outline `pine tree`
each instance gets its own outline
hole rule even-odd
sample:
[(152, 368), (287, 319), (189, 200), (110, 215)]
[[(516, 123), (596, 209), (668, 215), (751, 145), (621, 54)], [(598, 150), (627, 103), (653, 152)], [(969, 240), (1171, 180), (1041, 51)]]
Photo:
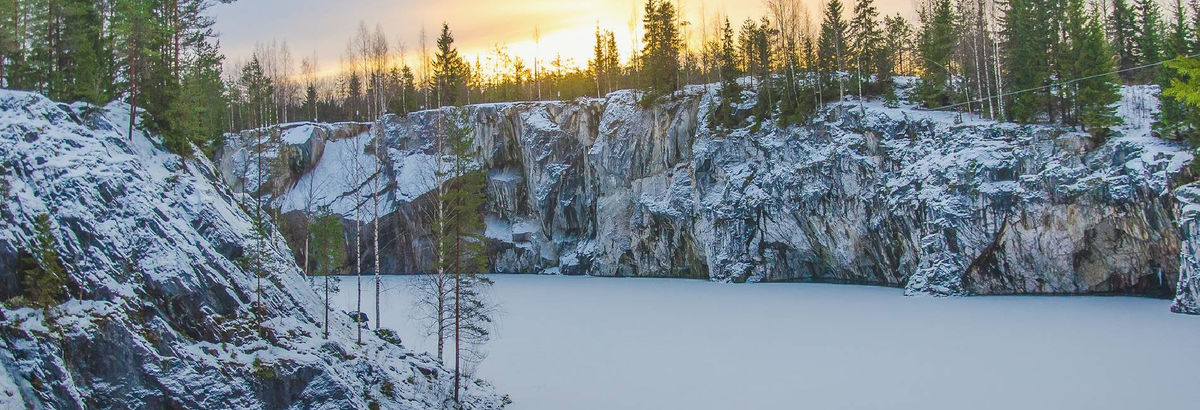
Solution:
[(313, 261), (315, 271), (324, 276), (324, 296), (325, 308), (323, 326), (324, 337), (329, 338), (329, 320), (331, 288), (330, 276), (343, 265), (346, 257), (345, 250), (346, 239), (340, 217), (331, 213), (327, 207), (319, 209), (310, 230), (311, 242), (314, 255)]
[(404, 99), (401, 100), (405, 102), (404, 109), (400, 113), (408, 113), (419, 109), (418, 91), (415, 84), (415, 76), (412, 70), (409, 66), (405, 65), (402, 69), (401, 78), (401, 86), (403, 91)]
[(605, 53), (604, 64), (604, 71), (606, 74), (606, 91), (611, 92), (618, 89), (617, 83), (619, 74), (621, 76), (620, 67), (619, 54), (615, 38), (615, 34), (611, 31), (606, 31), (607, 37), (604, 49)]
[[(847, 24), (843, 17), (844, 9), (841, 0), (831, 0), (824, 10), (817, 50), (818, 69), (820, 73), (821, 83), (830, 84), (836, 76), (838, 84), (838, 100), (844, 98), (845, 92), (845, 84), (843, 74), (847, 67), (846, 59), (849, 52), (846, 40), (848, 33)], [(819, 93), (824, 94), (823, 90)]]
[(595, 43), (593, 49), (593, 58), (588, 62), (590, 71), (595, 83), (596, 94), (598, 98), (603, 96), (604, 89), (602, 86), (602, 80), (607, 77), (606, 66), (606, 37), (601, 33), (598, 23), (595, 30)]
[(1052, 89), (1044, 87), (1050, 84), (1053, 68), (1051, 64), (1054, 47), (1058, 47), (1055, 28), (1050, 23), (1052, 13), (1047, 0), (1011, 0), (1004, 15), (1003, 24), (1003, 52), (1005, 63), (1004, 83), (1006, 87), (1016, 91), (1010, 98), (1008, 115), (1018, 122), (1033, 122), (1038, 120), (1041, 114), (1048, 111)]
[[(1143, 64), (1152, 64), (1162, 60), (1162, 42), (1161, 33), (1163, 29), (1161, 22), (1161, 11), (1157, 0), (1135, 0), (1134, 6), (1136, 10), (1137, 22), (1135, 43), (1137, 47), (1139, 62)], [(1143, 80), (1153, 79), (1157, 75), (1152, 67), (1141, 76)]]
[(443, 199), (447, 204), (449, 216), (443, 229), (447, 234), (443, 237), (449, 255), (448, 262), (454, 276), (454, 296), (453, 307), (455, 350), (455, 366), (454, 401), (458, 404), (464, 352), (473, 351), (475, 346), (488, 339), (491, 311), (483, 297), (482, 288), (492, 283), (478, 274), (488, 268), (483, 235), (484, 223), (480, 210), (486, 201), (485, 191), (487, 178), (483, 171), (471, 170), (468, 165), (472, 154), (472, 127), (456, 124), (452, 121), (447, 130), (447, 145), (451, 157), (452, 187), (444, 192)]
[(437, 49), (433, 64), (435, 88), (438, 101), (442, 106), (454, 106), (459, 104), (465, 89), (467, 74), (467, 65), (459, 55), (457, 49), (453, 46), (454, 40), (452, 34), (447, 24), (443, 23), (442, 32), (437, 41)]
[[(1164, 92), (1164, 98), (1161, 99), (1161, 109), (1158, 120), (1155, 125), (1156, 131), (1161, 136), (1178, 140), (1191, 140), (1197, 138), (1194, 118), (1200, 116), (1200, 112), (1177, 98), (1166, 97)], [(1195, 34), (1187, 20), (1186, 10), (1181, 0), (1175, 0), (1173, 6), (1174, 17), (1170, 24), (1168, 35), (1164, 44), (1165, 58), (1176, 58), (1186, 56), (1192, 51), (1192, 39)], [(1175, 80), (1187, 80), (1180, 77), (1180, 71), (1169, 69), (1164, 69), (1160, 71), (1156, 82), (1165, 90), (1171, 87)]]
[(112, 75), (106, 75), (107, 61), (113, 59), (109, 48), (102, 33), (103, 23), (99, 8), (101, 3), (89, 0), (63, 0), (59, 5), (61, 12), (60, 26), (55, 30), (61, 33), (61, 50), (57, 59), (58, 74), (62, 77), (59, 89), (51, 90), (50, 97), (61, 101), (84, 101), (96, 104), (106, 103), (112, 90), (110, 90)]
[(922, 70), (920, 86), (916, 91), (918, 100), (927, 107), (938, 107), (950, 104), (956, 99), (951, 74), (951, 57), (957, 41), (956, 35), (957, 29), (955, 23), (957, 19), (950, 0), (929, 0), (919, 13), (922, 25), (918, 41), (918, 54)]
[[(1193, 112), (1200, 113), (1200, 59), (1194, 58), (1186, 58), (1167, 62), (1165, 67), (1177, 71), (1177, 77), (1172, 79), (1169, 87), (1163, 90), (1163, 96), (1185, 104), (1187, 108)], [(1184, 123), (1178, 126), (1187, 131), (1181, 134), (1193, 148), (1200, 146), (1200, 119), (1200, 115), (1193, 115), (1181, 119)], [(1194, 173), (1200, 173), (1200, 158), (1193, 161), (1191, 168)]]
[(20, 89), (26, 88), (25, 73), (26, 69), (24, 40), (26, 19), (25, 7), (21, 1), (2, 1), (0, 5), (0, 33), (0, 86), (5, 88)]
[[(1136, 40), (1137, 36), (1137, 27), (1135, 19), (1135, 15), (1126, 0), (1113, 0), (1111, 14), (1109, 18), (1109, 26), (1113, 45), (1118, 57), (1120, 70), (1128, 70), (1139, 65)], [(1121, 77), (1127, 81), (1132, 81), (1138, 73), (1130, 71), (1123, 71)]]
[(643, 21), (644, 36), (642, 52), (640, 56), (643, 60), (642, 74), (644, 85), (651, 99), (678, 89), (678, 75), (680, 68), (680, 51), (682, 44), (679, 36), (676, 11), (672, 3), (666, 0), (646, 0)]
[(849, 30), (852, 40), (851, 49), (852, 47), (854, 73), (860, 98), (871, 92), (870, 76), (878, 69), (880, 49), (879, 15), (873, 0), (856, 0), (853, 12), (854, 15), (850, 22)]
[(1186, 58), (1177, 60), (1166, 62), (1166, 67), (1176, 70), (1179, 74), (1179, 78), (1174, 79), (1169, 87), (1163, 91), (1163, 95), (1171, 97), (1176, 99), (1195, 108), (1200, 108), (1200, 59), (1194, 58)]
[(1065, 72), (1067, 77), (1080, 80), (1072, 85), (1073, 92), (1071, 104), (1076, 112), (1073, 117), (1065, 114), (1065, 118), (1078, 123), (1094, 135), (1104, 137), (1110, 127), (1120, 124), (1121, 120), (1116, 115), (1116, 103), (1120, 101), (1119, 83), (1116, 74), (1112, 74), (1114, 57), (1107, 43), (1101, 17), (1086, 11), (1084, 0), (1068, 0), (1065, 27), (1070, 49), (1070, 58), (1065, 59), (1069, 67)]
[(710, 126), (736, 127), (738, 121), (733, 114), (733, 105), (741, 102), (741, 88), (737, 81), (741, 74), (737, 61), (737, 54), (732, 27), (727, 17), (721, 29), (721, 39), (716, 60), (720, 77), (721, 87), (718, 92), (719, 102), (712, 115)]
[(223, 58), (214, 46), (207, 44), (198, 48), (193, 60), (185, 64), (181, 87), (167, 114), (172, 120), (172, 127), (164, 136), (164, 142), (168, 149), (186, 157), (192, 154), (191, 145), (196, 143), (207, 155), (211, 155), (216, 148), (211, 144), (221, 133), (225, 123), (225, 110), (226, 100), (222, 89), (221, 69)]
[(774, 35), (768, 21), (763, 21), (761, 25), (748, 18), (743, 24), (740, 34), (739, 43), (741, 66), (742, 70), (754, 77), (758, 99), (753, 113), (759, 121), (768, 117), (771, 110), (774, 106), (774, 97), (772, 88), (768, 82), (770, 76), (772, 56), (771, 39)]
[(895, 73), (906, 74), (912, 72), (909, 68), (913, 63), (910, 56), (913, 40), (913, 30), (907, 19), (899, 14), (886, 18), (882, 45), (884, 52), (880, 54), (887, 60)]
[(305, 85), (305, 90), (303, 104), (302, 108), (303, 112), (312, 114), (311, 121), (318, 121), (319, 116), (318, 114), (319, 98), (317, 88), (315, 83), (310, 82)]
[(274, 91), (274, 86), (263, 70), (257, 56), (255, 56), (241, 69), (239, 84), (249, 106), (254, 127), (265, 127), (270, 123), (273, 117), (273, 111), (270, 99)]

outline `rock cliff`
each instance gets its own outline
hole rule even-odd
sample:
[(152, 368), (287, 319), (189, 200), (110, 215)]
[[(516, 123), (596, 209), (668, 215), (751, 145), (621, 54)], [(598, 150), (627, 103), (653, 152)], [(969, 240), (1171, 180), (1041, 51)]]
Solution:
[[(1131, 294), (1170, 297), (1179, 281), (1181, 241), (1174, 188), (1189, 177), (1190, 152), (1149, 135), (1157, 101), (1155, 87), (1126, 87), (1119, 113), (1126, 121), (1105, 141), (1065, 127), (997, 123), (971, 114), (920, 110), (907, 103), (847, 102), (824, 106), (805, 124), (783, 128), (749, 117), (745, 107), (738, 108), (745, 125), (736, 129), (710, 128), (708, 119), (717, 99), (714, 87), (691, 86), (647, 108), (636, 91), (618, 91), (603, 98), (561, 102), (490, 104), (385, 116), (363, 131), (364, 125), (289, 124), (230, 136), (221, 158), (247, 151), (256, 135), (276, 136), (264, 151), (303, 151), (305, 146), (324, 145), (324, 155), (312, 155), (269, 170), (272, 189), (260, 192), (284, 213), (305, 209), (304, 204), (327, 205), (351, 219), (381, 224), (386, 242), (380, 256), (385, 272), (419, 272), (429, 270), (428, 193), (435, 186), (433, 141), (443, 121), (456, 121), (473, 127), (475, 165), (488, 172), (486, 230), (493, 269), (498, 272), (681, 277), (728, 281), (824, 281), (904, 287), (909, 294)], [(245, 170), (223, 166), (220, 173), (232, 187), (249, 179)], [(374, 221), (371, 187), (380, 187), (382, 216)], [(386, 152), (372, 155), (373, 138), (379, 138)], [(353, 136), (329, 139), (334, 132)]]
[[(6, 301), (0, 312), (0, 408), (199, 408), (208, 409), (291, 408), (443, 408), (453, 377), (435, 360), (365, 331), (362, 345), (356, 344), (354, 326), (342, 312), (331, 312), (331, 336), (323, 338), (324, 305), (295, 264), (280, 235), (271, 228), (264, 257), (269, 270), (261, 279), (261, 309), (255, 309), (260, 279), (246, 267), (246, 255), (255, 242), (249, 215), (216, 175), (216, 167), (205, 159), (185, 160), (162, 149), (157, 138), (138, 131), (127, 137), (128, 106), (115, 103), (105, 107), (57, 104), (38, 94), (0, 90), (0, 255), (0, 300)], [(37, 233), (34, 222), (37, 215), (49, 215), (51, 231), (68, 274), (63, 303), (44, 309), (22, 307), (14, 298), (26, 292), (20, 255), (28, 252)], [(502, 408), (505, 400), (482, 381), (467, 382), (467, 408)]]

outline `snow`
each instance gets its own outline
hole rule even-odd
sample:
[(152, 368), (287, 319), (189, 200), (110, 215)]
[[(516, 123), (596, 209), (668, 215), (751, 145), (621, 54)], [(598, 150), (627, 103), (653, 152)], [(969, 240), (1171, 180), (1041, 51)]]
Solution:
[[(318, 162), (313, 171), (303, 175), (292, 189), (287, 190), (278, 200), (282, 212), (307, 209), (305, 205), (311, 205), (313, 210), (327, 206), (333, 213), (342, 215), (348, 219), (361, 218), (366, 221), (372, 218), (371, 187), (376, 186), (372, 176), (377, 166), (377, 160), (368, 150), (367, 145), (373, 141), (370, 133), (363, 133), (353, 137), (330, 141), (325, 144), (322, 160)], [(380, 214), (391, 212), (394, 206), (387, 195), (380, 197)], [(387, 186), (387, 182), (379, 182), (380, 190)], [(355, 170), (355, 163), (359, 169)]]
[[(436, 156), (427, 154), (417, 153), (393, 159), (397, 166), (396, 179), (396, 189), (397, 199), (404, 201), (412, 201), (425, 194), (437, 188), (438, 177), (436, 171), (438, 167)], [(443, 166), (443, 172), (448, 171), (448, 166)]]
[[(1200, 344), (1188, 342), (1200, 339), (1200, 318), (1167, 313), (1168, 300), (1122, 297), (1031, 297), (905, 298), (900, 289), (816, 284), (731, 284), (675, 279), (633, 279), (556, 276), (494, 275), (494, 294), (503, 310), (495, 340), (486, 346), (489, 353), (478, 372), (514, 399), (511, 409), (727, 409), (806, 408), (829, 409), (1087, 409), (1194, 408), (1195, 370), (1200, 363)], [(411, 297), (404, 284), (412, 277), (384, 277), (386, 311), (381, 324), (398, 330), (408, 346), (427, 351), (435, 350), (410, 317)], [(352, 309), (355, 289), (353, 278), (343, 278), (338, 303)], [(364, 306), (373, 306), (373, 280), (364, 278)]]
[(295, 145), (307, 143), (312, 137), (317, 128), (314, 124), (303, 124), (284, 130), (282, 133), (282, 139), (284, 143)]
[[(47, 310), (0, 306), (0, 317), (6, 330), (0, 337), (0, 408), (142, 408), (159, 406), (165, 398), (180, 407), (213, 408), (279, 408), (282, 401), (301, 402), (312, 408), (366, 408), (368, 400), (378, 401), (383, 408), (437, 408), (443, 401), (449, 380), (433, 360), (367, 334), (359, 345), (348, 319), (334, 315), (329, 339), (317, 336), (321, 305), (276, 229), (269, 225), (263, 259), (270, 272), (269, 280), (260, 280), (237, 261), (254, 238), (250, 216), (233, 201), (233, 193), (216, 179), (214, 165), (201, 155), (185, 161), (161, 148), (161, 138), (138, 131), (127, 137), (129, 105), (115, 102), (90, 115), (82, 104), (68, 107), (34, 93), (0, 90), (0, 163), (5, 164), (12, 201), (0, 203), (5, 220), (0, 225), (0, 257), (9, 258), (32, 240), (35, 216), (48, 213), (58, 250), (71, 275), (71, 298)], [(466, 392), (467, 408), (498, 408), (503, 400), (483, 382), (471, 381)], [(245, 371), (257, 358), (269, 366), (283, 366), (304, 377), (269, 381)], [(262, 334), (275, 335), (268, 339), (247, 331), (252, 317), (261, 318)], [(286, 397), (261, 394), (264, 389), (295, 389)], [(379, 387), (384, 380), (393, 384), (395, 395), (383, 396)], [(261, 297), (262, 307), (254, 310), (254, 297)]]

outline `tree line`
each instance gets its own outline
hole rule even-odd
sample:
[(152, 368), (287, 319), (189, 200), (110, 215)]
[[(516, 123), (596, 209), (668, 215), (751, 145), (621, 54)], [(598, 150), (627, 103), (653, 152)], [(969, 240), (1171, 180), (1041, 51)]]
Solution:
[[(15, 0), (0, 3), (0, 80), (5, 88), (36, 90), (62, 102), (76, 100), (102, 104), (118, 98), (129, 102), (148, 128), (163, 135), (171, 149), (181, 152), (192, 142), (210, 150), (221, 133), (292, 121), (370, 121), (386, 112), (403, 113), (447, 105), (543, 99), (567, 100), (630, 88), (643, 89), (649, 101), (690, 84), (724, 84), (721, 112), (713, 121), (734, 127), (747, 118), (732, 118), (728, 106), (740, 101), (737, 78), (748, 77), (757, 97), (749, 119), (794, 123), (803, 121), (817, 106), (849, 97), (895, 99), (894, 74), (920, 77), (911, 99), (929, 108), (953, 109), (1011, 121), (1063, 123), (1100, 133), (1116, 122), (1113, 110), (1121, 84), (1159, 84), (1165, 88), (1188, 77), (1177, 70), (1153, 64), (1200, 52), (1200, 4), (1195, 0), (1168, 0), (1165, 13), (1157, 0), (920, 0), (914, 22), (901, 15), (882, 16), (872, 0), (830, 0), (813, 16), (800, 0), (766, 0), (766, 15), (736, 23), (721, 15), (702, 16), (697, 22), (687, 21), (672, 0), (647, 0), (640, 12), (640, 35), (629, 38), (630, 55), (619, 55), (615, 33), (597, 24), (592, 57), (585, 63), (562, 58), (526, 61), (499, 44), (472, 59), (458, 54), (446, 24), (432, 41), (422, 27), (413, 57), (405, 41), (389, 39), (379, 24), (372, 29), (362, 22), (348, 39), (335, 74), (322, 74), (316, 53), (296, 59), (286, 42), (263, 43), (227, 72), (206, 12), (216, 0)], [(1178, 98), (1166, 96), (1156, 130), (1167, 138), (1196, 139), (1196, 111)]]
[(223, 60), (212, 30), (213, 21), (206, 13), (214, 0), (11, 0), (0, 3), (0, 79), (4, 88), (38, 91), (58, 101), (83, 101), (99, 105), (118, 99), (128, 101), (132, 107), (129, 133), (137, 117), (148, 130), (164, 135), (166, 145), (180, 153), (191, 143), (210, 141), (227, 128), (224, 115), (227, 105), (221, 71)]
[[(969, 112), (1000, 120), (1059, 123), (1101, 134), (1117, 122), (1113, 104), (1118, 101), (1120, 84), (1157, 84), (1168, 88), (1174, 79), (1188, 79), (1181, 72), (1155, 64), (1200, 52), (1198, 0), (1169, 0), (1170, 10), (1164, 14), (1156, 0), (920, 0), (914, 21), (900, 15), (882, 15), (872, 0), (829, 0), (814, 18), (799, 0), (766, 0), (766, 15), (734, 24), (724, 15), (703, 16), (698, 25), (684, 19), (675, 1), (647, 0), (640, 14), (640, 35), (630, 39), (631, 55), (619, 55), (615, 33), (597, 24), (592, 55), (584, 65), (563, 59), (524, 61), (499, 44), (472, 60), (454, 53), (453, 66), (437, 71), (445, 65), (429, 52), (424, 29), (412, 67), (403, 42), (389, 43), (379, 27), (372, 31), (362, 24), (349, 41), (338, 74), (330, 78), (311, 75), (316, 57), (302, 61), (302, 83), (289, 88), (304, 92), (276, 91), (279, 119), (368, 120), (383, 112), (403, 113), (444, 105), (600, 96), (619, 89), (642, 88), (648, 101), (676, 91), (689, 84), (722, 84), (722, 100), (713, 122), (735, 127), (747, 118), (733, 118), (729, 107), (741, 101), (739, 78), (749, 78), (756, 97), (750, 120), (772, 120), (785, 124), (801, 122), (818, 106), (850, 97), (896, 101), (894, 75), (916, 76), (920, 79), (910, 98), (925, 107)], [(1165, 137), (1179, 139), (1196, 138), (1195, 110), (1168, 94), (1156, 130)], [(451, 31), (444, 25), (433, 52), (446, 53), (443, 46)], [(278, 59), (279, 53), (264, 52), (253, 59)], [(296, 77), (284, 75), (271, 78), (285, 82)]]

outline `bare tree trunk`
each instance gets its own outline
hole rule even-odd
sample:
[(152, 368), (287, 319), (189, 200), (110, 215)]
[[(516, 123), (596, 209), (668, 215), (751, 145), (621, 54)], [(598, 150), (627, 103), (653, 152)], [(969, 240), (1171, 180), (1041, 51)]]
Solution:
[(357, 291), (356, 304), (356, 311), (358, 316), (355, 321), (357, 330), (357, 343), (362, 345), (362, 329), (363, 325), (357, 320), (363, 315), (361, 307), (362, 303), (362, 274), (361, 267), (362, 263), (361, 228), (361, 215), (359, 210), (361, 194), (358, 193), (360, 188), (362, 170), (361, 165), (358, 160), (360, 153), (355, 151), (353, 158), (355, 190), (356, 194), (355, 203), (355, 228), (354, 232), (355, 252), (355, 271)]
[(444, 290), (446, 285), (446, 256), (444, 239), (446, 234), (446, 212), (444, 200), (445, 194), (445, 185), (442, 179), (443, 166), (442, 143), (444, 136), (444, 116), (439, 109), (439, 117), (435, 159), (437, 169), (436, 173), (438, 198), (437, 202), (438, 234), (437, 241), (438, 257), (437, 287), (438, 285), (437, 330), (438, 357), (440, 361), (444, 356), (445, 332), (445, 319), (446, 311)]
[(372, 197), (373, 197), (374, 219), (374, 257), (375, 279), (375, 330), (379, 329), (381, 318), (380, 313), (381, 293), (380, 259), (379, 236), (379, 202), (378, 193), (380, 188), (379, 181), (381, 170), (380, 140), (382, 137), (382, 122), (377, 122), (377, 130), (375, 141), (375, 155), (376, 163)]
[[(1001, 74), (1000, 54), (998, 45), (999, 41), (998, 36), (993, 36), (993, 54), (995, 75), (996, 87), (996, 100), (998, 104), (998, 113), (1001, 120), (1006, 120), (1004, 100), (1004, 95), (1003, 82)], [(991, 11), (990, 16), (991, 23), (995, 24), (995, 4), (993, 1), (990, 6)]]
[[(255, 207), (256, 235), (255, 266), (256, 282), (257, 280), (256, 293), (255, 313), (259, 333), (262, 334), (262, 258), (263, 247), (262, 244), (264, 232), (261, 211), (261, 195), (255, 193)], [(261, 193), (262, 175), (262, 135), (260, 131), (256, 136), (257, 143), (255, 148), (257, 151), (256, 160), (257, 166), (256, 187)]]
[(460, 262), (462, 257), (461, 252), (461, 236), (456, 231), (455, 244), (455, 281), (454, 290), (455, 294), (454, 315), (455, 345), (455, 370), (454, 393), (454, 399), (455, 403), (460, 403), (459, 399), (460, 381), (461, 376), (460, 372), (461, 360), (461, 315), (460, 304), (461, 268)]
[(361, 310), (362, 288), (361, 260), (362, 256), (361, 241), (361, 221), (356, 217), (354, 238), (356, 251), (355, 270), (357, 290), (356, 305), (356, 313), (361, 316), (356, 317), (357, 339), (357, 344), (362, 344), (362, 325), (357, 318), (362, 316)]
[(324, 280), (325, 284), (324, 289), (325, 296), (324, 317), (324, 338), (328, 339), (329, 335), (329, 323), (330, 301), (330, 272), (325, 272), (324, 276), (325, 276)]

